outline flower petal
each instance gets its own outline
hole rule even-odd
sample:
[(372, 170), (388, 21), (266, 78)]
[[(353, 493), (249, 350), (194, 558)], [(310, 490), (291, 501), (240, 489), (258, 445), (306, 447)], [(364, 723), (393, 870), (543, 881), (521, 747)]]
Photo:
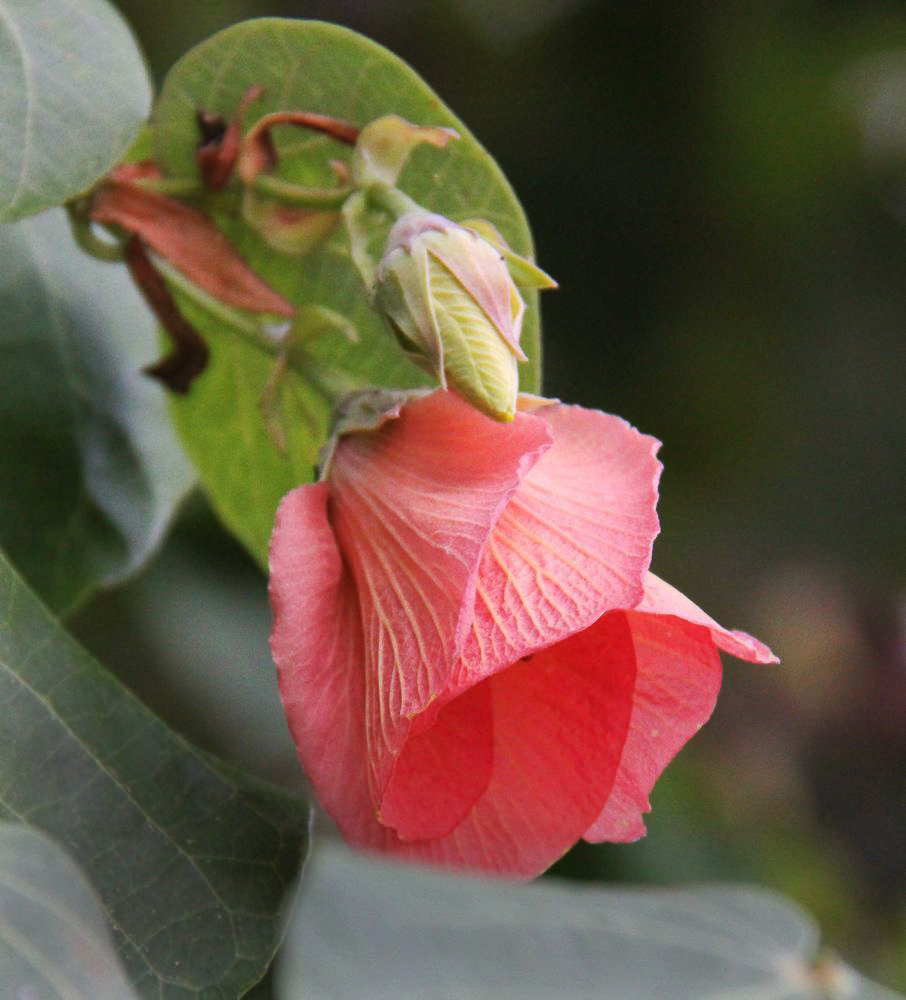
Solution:
[(491, 533), (479, 571), (474, 620), (457, 670), (456, 683), (465, 685), (586, 627), (608, 610), (633, 608), (643, 597), (643, 582), (658, 524), (655, 510), (660, 463), (654, 457), (659, 443), (614, 416), (555, 403), (532, 411), (551, 428), (554, 444), (529, 471)]
[(550, 443), (547, 423), (530, 414), (520, 414), (511, 425), (497, 424), (449, 392), (439, 391), (407, 403), (398, 416), (372, 431), (341, 437), (332, 461), (331, 480), (332, 519), (339, 542), (354, 578), (361, 612), (366, 696), (366, 728), (375, 788), (379, 797), (388, 781), (393, 762), (408, 734), (411, 719), (448, 690), (452, 665), (458, 656), (471, 621), (478, 565), (488, 534), (524, 475)]
[(715, 705), (721, 682), (721, 661), (707, 629), (672, 616), (630, 612), (609, 614), (626, 619), (632, 632), (637, 671), (631, 723), (614, 786), (605, 808), (584, 835), (585, 840), (624, 842), (637, 840), (647, 832), (641, 816), (650, 809), (648, 796), (660, 774), (681, 748), (709, 718)]
[(674, 615), (690, 622), (704, 626), (710, 630), (713, 641), (722, 650), (741, 659), (758, 663), (775, 663), (780, 661), (765, 644), (744, 632), (725, 629), (688, 598), (666, 582), (649, 572), (646, 576), (644, 597), (636, 610), (655, 614)]
[(270, 596), (274, 618), (271, 646), (278, 673), (280, 694), (300, 759), (322, 804), (351, 840), (359, 841), (377, 826), (369, 793), (365, 745), (363, 655), (360, 620), (353, 584), (343, 562), (327, 517), (328, 484), (322, 483), (298, 487), (284, 498), (278, 511), (270, 549)]
[(391, 778), (382, 798), (378, 817), (381, 823), (394, 829), (399, 837), (406, 841), (438, 838), (449, 834), (466, 816), (491, 779), (494, 757), (491, 689), (486, 685), (479, 684), (450, 702), (438, 712), (426, 730), (413, 735), (418, 723), (417, 719), (394, 766)]
[[(624, 616), (614, 615), (552, 647), (520, 661), (482, 682), (477, 688), (490, 689), (493, 707), (493, 776), (464, 822), (443, 839), (399, 846), (397, 853), (447, 866), (527, 878), (542, 873), (580, 837), (608, 797), (617, 769), (630, 718), (635, 667), (631, 635)], [(439, 710), (439, 719), (455, 702)]]
[(585, 835), (585, 840), (625, 842), (643, 837), (646, 829), (641, 816), (651, 808), (647, 797), (664, 768), (712, 714), (721, 683), (721, 665), (717, 647), (754, 663), (776, 662), (776, 658), (764, 644), (742, 632), (726, 630), (680, 592), (649, 572), (646, 579), (644, 598), (636, 610), (626, 615), (632, 631), (638, 670), (632, 720), (617, 778), (606, 808)]

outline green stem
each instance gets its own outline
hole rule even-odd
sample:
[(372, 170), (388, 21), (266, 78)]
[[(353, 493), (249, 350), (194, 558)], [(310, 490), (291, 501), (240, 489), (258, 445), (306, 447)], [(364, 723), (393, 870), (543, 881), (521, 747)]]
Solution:
[(376, 267), (369, 250), (370, 231), (369, 208), (374, 207), (397, 218), (409, 212), (424, 210), (414, 200), (400, 190), (384, 185), (375, 184), (356, 191), (344, 203), (342, 212), (348, 233), (351, 259), (362, 279), (370, 304), (374, 306), (373, 295)]
[(170, 264), (159, 257), (155, 257), (155, 266), (168, 282), (195, 304), (221, 323), (240, 335), (250, 344), (270, 355), (275, 356), (283, 351), (282, 333), (276, 334), (268, 330), (265, 326), (250, 319), (235, 309), (214, 297), (192, 282)]
[(335, 210), (340, 208), (351, 192), (350, 187), (328, 188), (318, 188), (301, 186), (272, 175), (262, 173), (257, 176), (250, 186), (257, 192), (295, 207), (328, 210)]
[(97, 259), (108, 262), (122, 262), (124, 258), (122, 241), (101, 239), (84, 210), (75, 204), (66, 204), (67, 216), (73, 237), (78, 246), (87, 253)]
[(132, 182), (139, 186), (163, 195), (181, 197), (192, 196), (200, 193), (204, 189), (196, 178), (152, 178), (137, 178)]
[(376, 266), (369, 250), (369, 241), (368, 208), (366, 196), (363, 191), (355, 191), (343, 205), (342, 212), (349, 240), (350, 257), (362, 280), (368, 301), (373, 305), (373, 290)]
[(413, 211), (425, 211), (420, 205), (399, 189), (378, 185), (373, 185), (367, 189), (367, 197), (370, 203), (382, 209), (396, 218)]
[(309, 355), (305, 355), (295, 361), (290, 354), (290, 366), (304, 372), (305, 376), (325, 399), (332, 403), (354, 392), (363, 390), (368, 383), (321, 362)]
[(323, 396), (331, 403), (347, 394), (363, 388), (363, 383), (314, 358), (302, 349), (293, 350), (291, 328), (282, 327), (276, 332), (248, 318), (237, 310), (215, 298), (193, 283), (167, 262), (156, 257), (155, 265), (162, 275), (181, 293), (219, 322), (238, 334), (250, 345), (276, 359), (285, 358), (288, 366), (302, 375)]

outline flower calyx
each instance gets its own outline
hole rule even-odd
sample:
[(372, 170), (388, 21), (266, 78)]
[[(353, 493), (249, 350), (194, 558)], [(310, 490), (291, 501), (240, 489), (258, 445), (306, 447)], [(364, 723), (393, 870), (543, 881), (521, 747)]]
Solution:
[(341, 438), (347, 435), (375, 431), (388, 421), (398, 418), (405, 404), (429, 394), (432, 390), (422, 389), (400, 390), (370, 388), (346, 394), (338, 403), (333, 416), (333, 427), (330, 437), (320, 451), (318, 461), (318, 477), (321, 482), (329, 478), (334, 454)]

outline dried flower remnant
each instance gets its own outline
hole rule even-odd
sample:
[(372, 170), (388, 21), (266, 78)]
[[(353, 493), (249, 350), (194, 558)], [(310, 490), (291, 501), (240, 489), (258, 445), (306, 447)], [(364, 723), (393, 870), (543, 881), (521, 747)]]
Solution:
[(188, 205), (142, 185), (142, 181), (161, 179), (160, 171), (152, 161), (118, 166), (89, 196), (86, 213), (89, 220), (125, 232), (124, 255), (130, 273), (150, 307), (174, 341), (174, 351), (145, 370), (175, 392), (184, 394), (206, 366), (209, 352), (200, 334), (181, 314), (175, 300), (153, 262), (149, 250), (159, 255), (201, 290), (219, 301), (242, 309), (288, 317), (295, 315), (295, 307), (263, 281), (246, 263), (208, 216)]
[(350, 123), (326, 115), (300, 111), (279, 111), (264, 115), (240, 138), (241, 114), (249, 104), (263, 93), (263, 88), (255, 87), (247, 92), (237, 114), (213, 148), (204, 139), (205, 133), (201, 123), (203, 141), (196, 154), (204, 174), (204, 157), (211, 156), (210, 181), (222, 187), (234, 168), (242, 185), (242, 217), (272, 248), (289, 255), (302, 256), (317, 250), (329, 237), (340, 223), (339, 207), (351, 191), (348, 168), (342, 161), (331, 160), (329, 164), (336, 182), (333, 188), (307, 187), (277, 176), (279, 154), (272, 133), (277, 126), (291, 126), (317, 131), (345, 145), (354, 145), (360, 130)]
[(196, 158), (204, 183), (209, 190), (216, 192), (222, 190), (228, 183), (239, 155), (243, 114), (249, 106), (263, 94), (264, 88), (258, 85), (249, 88), (244, 96), (236, 113), (228, 124), (222, 116), (210, 114), (200, 109), (196, 112), (196, 120), (201, 138), (196, 153)]
[(148, 304), (173, 342), (173, 349), (161, 359), (144, 368), (144, 372), (178, 394), (185, 394), (195, 380), (206, 368), (210, 356), (207, 344), (195, 328), (182, 316), (164, 280), (154, 267), (142, 242), (136, 235), (126, 241), (124, 249), (125, 262), (133, 280)]
[(170, 263), (193, 283), (218, 300), (241, 309), (290, 317), (296, 312), (294, 306), (259, 277), (248, 265), (207, 215), (189, 205), (141, 185), (142, 175), (136, 176), (135, 168), (131, 165), (114, 170), (92, 195), (89, 213), (93, 221), (118, 227), (141, 238), (148, 247)]

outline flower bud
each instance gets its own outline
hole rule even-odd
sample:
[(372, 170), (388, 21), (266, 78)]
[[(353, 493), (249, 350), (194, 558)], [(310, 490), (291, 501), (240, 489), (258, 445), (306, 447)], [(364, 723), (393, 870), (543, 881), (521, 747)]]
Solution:
[(518, 386), (517, 360), (527, 360), (519, 345), (524, 306), (501, 252), (477, 233), (436, 214), (414, 210), (402, 216), (391, 230), (383, 257), (377, 271), (375, 301), (405, 351), (418, 364), (486, 414), (502, 422), (514, 419)]

